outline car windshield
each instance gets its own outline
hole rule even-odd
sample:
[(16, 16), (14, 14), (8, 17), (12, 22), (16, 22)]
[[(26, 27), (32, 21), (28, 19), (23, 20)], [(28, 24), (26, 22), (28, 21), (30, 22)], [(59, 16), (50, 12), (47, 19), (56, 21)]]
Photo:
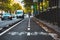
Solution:
[(21, 14), (23, 12), (18, 12), (15, 14)]
[(5, 14), (2, 15), (4, 16), (10, 16), (10, 14), (9, 13), (5, 13)]

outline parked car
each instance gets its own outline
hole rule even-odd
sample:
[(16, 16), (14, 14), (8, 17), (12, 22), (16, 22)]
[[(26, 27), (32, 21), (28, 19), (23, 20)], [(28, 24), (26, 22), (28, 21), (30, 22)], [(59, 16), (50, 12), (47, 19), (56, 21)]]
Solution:
[(9, 13), (3, 13), (1, 19), (1, 20), (5, 20), (8, 19), (12, 20), (12, 15)]

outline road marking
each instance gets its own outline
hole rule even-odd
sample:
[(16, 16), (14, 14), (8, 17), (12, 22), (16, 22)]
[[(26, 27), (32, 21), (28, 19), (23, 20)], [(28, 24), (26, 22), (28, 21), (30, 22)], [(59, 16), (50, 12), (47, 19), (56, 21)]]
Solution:
[(30, 27), (30, 19), (29, 17), (28, 27)]
[(21, 36), (26, 34), (28, 32), (16, 32), (12, 31), (14, 32), (10, 32), (7, 34), (14, 36), (16, 35)]
[(0, 32), (0, 36), (1, 36), (13, 28), (24, 21), (25, 19), (21, 21), (14, 25), (8, 29), (1, 33)]
[(28, 34), (26, 35), (28, 36), (36, 36), (41, 35), (46, 36), (50, 36), (50, 34), (45, 32), (25, 32), (27, 31), (23, 32), (16, 32), (12, 31), (12, 32), (7, 33), (12, 36), (16, 36), (14, 35), (20, 36)]
[[(60, 38), (57, 37), (59, 36), (55, 33), (48, 33), (48, 35), (49, 35), (56, 40), (60, 40)], [(42, 26), (43, 29), (48, 32), (48, 30), (45, 26), (44, 28), (43, 25), (39, 25)], [(34, 17), (36, 19), (40, 21), (40, 20)], [(37, 21), (37, 23), (38, 23), (38, 22)]]
[(29, 17), (28, 28), (26, 29), (30, 30), (30, 19)]
[(30, 36), (30, 32), (27, 32), (27, 36)]
[(27, 29), (30, 30), (30, 28)]
[(56, 40), (60, 40), (60, 38), (58, 38), (58, 35), (54, 33), (49, 33), (50, 36)]
[[(29, 19), (28, 26), (28, 30), (30, 30), (30, 17)], [(31, 35), (30, 32), (27, 32), (27, 36), (30, 36)]]

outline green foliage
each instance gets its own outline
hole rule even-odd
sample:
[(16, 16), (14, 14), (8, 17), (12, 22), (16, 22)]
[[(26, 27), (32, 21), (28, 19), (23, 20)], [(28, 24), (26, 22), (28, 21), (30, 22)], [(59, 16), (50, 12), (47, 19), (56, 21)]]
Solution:
[(1, 4), (0, 3), (0, 8), (1, 10), (5, 10), (8, 5), (10, 5), (11, 1), (12, 0), (0, 0)]
[(1, 3), (2, 1), (2, 4), (6, 3), (10, 4), (11, 2), (11, 0), (0, 0)]
[[(46, 11), (49, 6), (49, 1), (46, 0), (45, 2), (41, 2), (40, 5), (40, 11), (43, 11), (41, 10)], [(43, 9), (42, 10), (42, 8), (43, 8)]]
[(24, 6), (27, 11), (27, 12), (31, 12), (31, 5), (33, 5), (33, 0), (24, 0), (23, 2), (26, 4)]
[(25, 6), (31, 6), (33, 4), (33, 0), (24, 0)]
[(13, 4), (13, 9), (16, 10), (22, 9), (22, 5), (21, 7), (20, 4), (16, 3)]
[(15, 3), (11, 5), (12, 1), (13, 0), (0, 0), (0, 10), (8, 11), (13, 12), (16, 10), (22, 9), (22, 8), (19, 3)]

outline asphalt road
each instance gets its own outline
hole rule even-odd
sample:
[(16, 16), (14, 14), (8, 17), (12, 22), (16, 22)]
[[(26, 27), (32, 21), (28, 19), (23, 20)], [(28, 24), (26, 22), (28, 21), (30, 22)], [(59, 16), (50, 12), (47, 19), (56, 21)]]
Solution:
[[(23, 20), (21, 19), (14, 18), (11, 20), (4, 20), (2, 21), (0, 17), (0, 28), (6, 27), (8, 25), (20, 20)], [(25, 15), (24, 17), (26, 18), (29, 17)]]
[(30, 22), (31, 22), (30, 26), (31, 24), (30, 31), (31, 35), (29, 37), (28, 35), (28, 40), (54, 40), (49, 34), (48, 36), (48, 32), (47, 32), (43, 29), (31, 19)]
[(38, 26), (31, 18), (29, 22), (29, 18), (25, 18), (27, 19), (24, 19), (24, 21), (16, 26), (12, 29), (6, 33), (1, 36), (0, 35), (0, 40), (54, 40), (51, 36), (47, 35), (49, 33), (47, 32), (39, 26)]
[(6, 26), (15, 22), (21, 19), (14, 19), (12, 20), (5, 20), (1, 21), (0, 19), (0, 28), (6, 27)]

